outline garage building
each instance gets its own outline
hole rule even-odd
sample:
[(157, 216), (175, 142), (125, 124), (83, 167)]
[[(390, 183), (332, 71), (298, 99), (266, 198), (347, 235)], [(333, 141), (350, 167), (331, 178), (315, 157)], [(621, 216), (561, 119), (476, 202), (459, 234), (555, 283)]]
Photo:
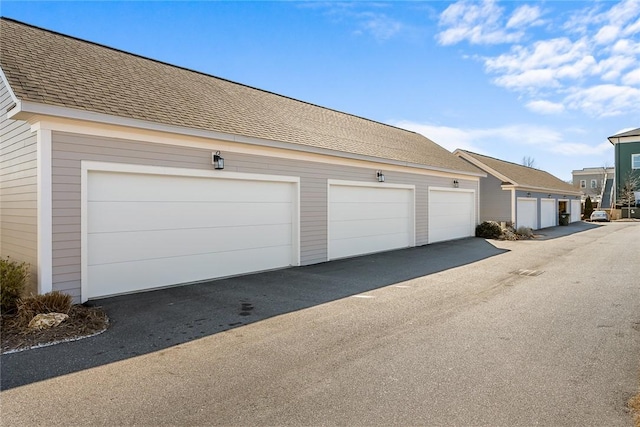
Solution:
[(0, 144), (0, 245), (1, 255), (29, 262), (33, 268), (33, 291), (44, 293), (55, 289), (70, 294), (78, 301), (258, 271), (311, 264), (335, 259), (471, 236), (478, 219), (480, 170), (419, 134), (53, 32), (8, 19), (0, 19), (0, 105), (3, 116)]

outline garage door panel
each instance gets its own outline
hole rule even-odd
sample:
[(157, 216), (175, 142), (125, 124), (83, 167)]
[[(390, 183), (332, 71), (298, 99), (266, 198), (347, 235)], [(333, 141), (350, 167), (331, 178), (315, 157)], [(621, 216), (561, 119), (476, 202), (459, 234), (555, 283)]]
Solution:
[(331, 198), (333, 203), (354, 202), (353, 194), (357, 187), (357, 203), (386, 203), (390, 204), (403, 203), (410, 203), (411, 191), (408, 189), (386, 188), (359, 186), (331, 186)]
[(89, 201), (97, 200), (110, 201), (131, 201), (136, 202), (157, 201), (234, 202), (252, 201), (257, 202), (280, 202), (290, 200), (290, 195), (287, 186), (283, 186), (281, 182), (257, 181), (250, 181), (254, 190), (249, 196), (246, 191), (247, 181), (230, 179), (210, 179), (194, 177), (115, 173), (107, 172), (91, 172), (94, 177), (89, 183)]
[(351, 221), (331, 221), (331, 232), (340, 237), (335, 239), (349, 239), (361, 236), (403, 233), (405, 234), (409, 231), (406, 218), (388, 218), (384, 219)]
[(581, 201), (579, 200), (571, 200), (570, 208), (571, 210), (570, 214), (571, 218), (571, 222), (576, 222), (581, 220)]
[[(292, 219), (292, 203), (268, 203), (249, 202), (245, 203), (181, 202), (136, 202), (89, 202), (89, 233), (146, 230), (191, 228), (202, 228), (215, 224), (219, 226), (240, 226), (244, 225), (290, 223)], [(188, 221), (185, 221), (185, 212), (188, 212)]]
[(397, 218), (409, 218), (408, 210), (410, 205), (406, 204), (373, 203), (369, 202), (361, 203), (352, 202), (350, 203), (336, 203), (332, 205), (331, 218), (332, 221), (352, 221)]
[(231, 251), (245, 250), (252, 248), (271, 248), (286, 246), (291, 250), (292, 232), (290, 223), (266, 226), (217, 227), (198, 229), (162, 230), (119, 233), (101, 233), (92, 235), (88, 242), (88, 265), (144, 260), (158, 258), (168, 258)]
[(551, 227), (556, 225), (556, 208), (555, 210), (556, 202), (554, 199), (541, 199), (541, 228)]
[(333, 259), (406, 247), (413, 245), (413, 189), (393, 187), (389, 188), (373, 187), (357, 185), (331, 185), (329, 192), (329, 256)]
[[(290, 252), (284, 247), (279, 248), (251, 249), (233, 252), (209, 254), (168, 259), (164, 258), (153, 259), (142, 261), (97, 265), (88, 267), (92, 281), (89, 293), (89, 298), (150, 289), (182, 283), (205, 280), (215, 277), (222, 277), (281, 267), (290, 266)], [(246, 259), (255, 260), (249, 268)]]
[(517, 218), (516, 223), (517, 227), (527, 227), (533, 229), (537, 229), (537, 200), (533, 199), (517, 199)]
[(380, 234), (376, 235), (360, 236), (349, 239), (344, 239), (332, 240), (331, 255), (334, 258), (341, 258), (351, 256), (355, 254), (363, 254), (383, 251), (398, 248), (408, 247), (406, 233), (396, 233), (394, 234)]
[(83, 262), (83, 299), (148, 289), (176, 284), (289, 266), (295, 262), (294, 252), (297, 248), (296, 183), (289, 181), (265, 181), (250, 178), (242, 179), (88, 171), (87, 185), (85, 253)]
[(475, 193), (469, 191), (451, 190), (440, 190), (432, 189), (429, 193), (429, 242), (431, 243), (468, 237), (475, 235)]

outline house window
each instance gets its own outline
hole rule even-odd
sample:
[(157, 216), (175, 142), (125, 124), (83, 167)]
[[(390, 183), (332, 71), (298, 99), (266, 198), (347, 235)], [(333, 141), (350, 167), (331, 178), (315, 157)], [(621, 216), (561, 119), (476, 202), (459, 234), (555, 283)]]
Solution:
[(593, 179), (592, 179), (590, 183), (592, 189), (598, 188), (597, 187), (597, 180)]
[(586, 188), (586, 180), (580, 180), (580, 188)]
[(640, 169), (640, 154), (632, 154), (631, 159), (632, 170), (633, 169)]

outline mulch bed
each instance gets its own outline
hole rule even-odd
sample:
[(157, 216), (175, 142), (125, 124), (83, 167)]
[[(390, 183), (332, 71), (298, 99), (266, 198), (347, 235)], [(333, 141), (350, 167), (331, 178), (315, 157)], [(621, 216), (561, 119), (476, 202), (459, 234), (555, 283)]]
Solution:
[(20, 321), (18, 316), (14, 314), (3, 314), (1, 318), (0, 333), (0, 347), (1, 353), (13, 352), (60, 342), (71, 341), (100, 333), (107, 329), (109, 322), (106, 313), (99, 307), (88, 307), (81, 305), (73, 305), (68, 313), (69, 318), (56, 327), (40, 330), (29, 329), (27, 325)]

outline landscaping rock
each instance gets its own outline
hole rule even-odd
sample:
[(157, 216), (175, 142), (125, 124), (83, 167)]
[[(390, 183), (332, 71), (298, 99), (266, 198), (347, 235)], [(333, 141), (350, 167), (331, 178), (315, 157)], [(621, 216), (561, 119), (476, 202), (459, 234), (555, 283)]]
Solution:
[(66, 320), (69, 316), (63, 313), (49, 313), (45, 314), (39, 314), (34, 317), (29, 323), (28, 327), (31, 329), (35, 329), (39, 330), (46, 329), (58, 326), (62, 322)]

